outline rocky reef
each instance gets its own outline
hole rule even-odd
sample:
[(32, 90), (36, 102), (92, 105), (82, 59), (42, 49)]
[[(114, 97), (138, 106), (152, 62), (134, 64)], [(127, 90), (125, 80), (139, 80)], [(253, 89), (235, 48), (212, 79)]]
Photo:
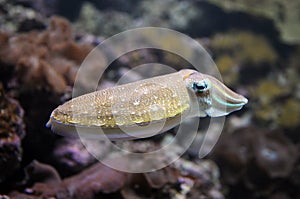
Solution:
[(13, 71), (17, 82), (25, 89), (29, 89), (38, 90), (44, 88), (44, 89), (58, 93), (62, 93), (66, 90), (67, 86), (72, 84), (74, 81), (77, 69), (82, 61), (92, 48), (91, 46), (84, 44), (81, 45), (74, 42), (71, 37), (71, 31), (69, 22), (61, 18), (53, 17), (49, 24), (48, 29), (44, 31), (33, 31), (26, 33), (15, 35), (8, 35), (4, 33), (1, 33), (1, 42), (0, 59), (7, 71)]
[(219, 199), (224, 198), (220, 192), (220, 186), (217, 182), (217, 168), (212, 162), (206, 161), (200, 161), (197, 165), (181, 160), (176, 165), (157, 171), (141, 174), (132, 174), (116, 171), (100, 163), (97, 163), (78, 174), (62, 180), (56, 170), (51, 166), (34, 161), (29, 165), (25, 169), (28, 185), (32, 184), (34, 186), (25, 188), (22, 192), (16, 191), (9, 194), (11, 198), (61, 198), (70, 198), (74, 199), (81, 198), (91, 199), (96, 198), (124, 198), (124, 199), (145, 197), (164, 198), (169, 198), (186, 197), (190, 198), (205, 197)]
[[(297, 2), (266, 1), (256, 2), (211, 0), (207, 1), (174, 0), (162, 1), (126, 1), (115, 0), (109, 1), (81, 0), (74, 1), (73, 10), (68, 1), (46, 0), (0, 0), (0, 194), (0, 198), (175, 198), (256, 198), (299, 198), (300, 174), (299, 134), (300, 120), (300, 69), (299, 23), (295, 11), (299, 6)], [(175, 29), (192, 37), (206, 48), (216, 62), (225, 84), (248, 98), (249, 102), (242, 110), (228, 116), (220, 139), (214, 149), (205, 159), (199, 160), (197, 156), (206, 126), (210, 122), (208, 118), (201, 119), (198, 133), (192, 146), (177, 161), (162, 169), (147, 173), (127, 173), (110, 168), (100, 163), (86, 149), (80, 139), (62, 137), (54, 134), (45, 126), (53, 109), (72, 97), (72, 91), (77, 72), (83, 61), (92, 49), (108, 37), (127, 29), (145, 26), (157, 26)], [(159, 63), (168, 65), (177, 70), (190, 66), (187, 60), (175, 54), (154, 49), (142, 49), (126, 53), (110, 64), (108, 69), (100, 80), (96, 76), (95, 69), (104, 71), (107, 64), (107, 55), (100, 52), (95, 59), (90, 60), (89, 78), (78, 80), (80, 87), (92, 91), (91, 81), (97, 80), (100, 88), (111, 86), (126, 73), (137, 66), (147, 63)], [(140, 153), (150, 151), (158, 148), (174, 136), (175, 131), (171, 130), (166, 133), (145, 140), (129, 141), (124, 142), (125, 149)], [(164, 46), (174, 43), (173, 39), (159, 35), (155, 38)], [(108, 149), (107, 143), (102, 142), (97, 155), (104, 157)], [(157, 72), (155, 68), (149, 68), (142, 72), (150, 76)], [(143, 78), (136, 73), (131, 73), (128, 78), (134, 80)], [(185, 51), (186, 55), (192, 57), (193, 51)], [(64, 15), (64, 17), (54, 16), (54, 14)], [(108, 53), (112, 49), (108, 46)]]
[[(218, 144), (212, 154), (212, 158), (216, 161), (218, 165), (222, 165), (221, 170), (223, 183), (225, 183), (233, 189), (239, 189), (244, 191), (234, 193), (230, 193), (230, 197), (239, 198), (253, 198), (262, 197), (266, 198), (273, 197), (277, 195), (283, 195), (288, 198), (297, 198), (299, 195), (296, 190), (299, 185), (298, 182), (293, 181), (293, 175), (298, 172), (296, 166), (299, 160), (298, 153), (298, 147), (285, 136), (283, 131), (273, 131), (251, 127), (241, 129), (237, 130), (231, 134), (226, 134), (221, 138), (219, 146)], [(288, 192), (284, 189), (289, 186)]]
[(259, 4), (253, 1), (240, 1), (242, 0), (234, 1), (228, 1), (212, 0), (208, 0), (211, 2), (224, 8), (229, 11), (237, 11), (249, 13), (255, 15), (261, 16), (272, 19), (278, 29), (281, 33), (281, 38), (285, 41), (289, 43), (300, 43), (299, 36), (300, 31), (299, 26), (299, 18), (297, 15), (300, 5), (299, 1), (295, 0), (289, 1), (290, 2), (275, 0), (264, 0), (259, 2)]
[(0, 82), (0, 110), (1, 108), (0, 117), (0, 171), (1, 169), (0, 176), (0, 185), (6, 181), (13, 176), (16, 171), (20, 168), (22, 159), (22, 152), (21, 141), (25, 135), (25, 127), (23, 119), (24, 112), (18, 101), (8, 96), (5, 91), (2, 84)]

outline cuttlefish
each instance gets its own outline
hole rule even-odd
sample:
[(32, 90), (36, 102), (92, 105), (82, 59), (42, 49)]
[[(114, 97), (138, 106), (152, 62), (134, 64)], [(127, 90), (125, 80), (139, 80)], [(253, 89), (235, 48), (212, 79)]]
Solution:
[(112, 140), (127, 139), (132, 139), (148, 137), (164, 132), (174, 127), (187, 118), (192, 117), (206, 117), (204, 116), (217, 117), (224, 116), (234, 111), (240, 110), (248, 101), (245, 97), (234, 92), (217, 79), (209, 75), (203, 74), (194, 70), (186, 69), (174, 73), (150, 78), (89, 93), (72, 99), (57, 107), (51, 114), (47, 127), (51, 127), (52, 131), (61, 135), (94, 139), (100, 139), (104, 136)]

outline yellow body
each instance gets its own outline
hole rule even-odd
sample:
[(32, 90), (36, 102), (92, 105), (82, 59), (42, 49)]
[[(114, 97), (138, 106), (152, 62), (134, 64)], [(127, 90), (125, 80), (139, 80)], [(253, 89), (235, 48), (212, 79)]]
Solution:
[(63, 123), (85, 126), (112, 127), (120, 126), (143, 125), (155, 120), (160, 120), (173, 117), (188, 109), (190, 103), (188, 93), (182, 79), (182, 75), (179, 73), (174, 73), (172, 74), (156, 77), (140, 81), (110, 88), (83, 95), (73, 99), (58, 107), (52, 114), (52, 118)]
[(104, 135), (111, 139), (136, 139), (135, 134), (138, 137), (148, 137), (165, 131), (177, 125), (184, 119), (189, 116), (207, 116), (216, 117), (226, 115), (231, 112), (240, 109), (243, 105), (247, 103), (247, 99), (240, 95), (232, 91), (216, 79), (208, 75), (202, 74), (196, 71), (186, 69), (175, 73), (151, 78), (98, 91), (80, 96), (71, 100), (56, 108), (51, 115), (47, 126), (51, 126), (53, 131), (63, 135), (68, 135), (75, 136), (79, 135), (88, 138), (100, 138)]

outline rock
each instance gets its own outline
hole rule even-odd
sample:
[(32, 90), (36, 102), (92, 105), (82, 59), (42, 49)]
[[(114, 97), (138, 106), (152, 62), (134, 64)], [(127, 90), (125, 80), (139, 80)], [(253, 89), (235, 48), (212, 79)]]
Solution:
[[(298, 153), (295, 144), (290, 141), (282, 131), (267, 130), (254, 127), (248, 127), (246, 128), (238, 129), (231, 134), (223, 135), (216, 146), (211, 156), (220, 167), (223, 182), (230, 186), (232, 191), (240, 196), (245, 194), (252, 198), (256, 197), (261, 194), (265, 194), (266, 197), (276, 193), (276, 190), (282, 189), (282, 186), (289, 187), (288, 189), (283, 188), (282, 190), (286, 193), (294, 193), (288, 190), (293, 190), (293, 187), (298, 186), (291, 183), (294, 178), (292, 173), (297, 171), (296, 162), (298, 158)], [(241, 192), (237, 191), (239, 190), (244, 190)]]
[(8, 178), (19, 168), (22, 158), (22, 152), (21, 141), (25, 134), (25, 126), (23, 122), (23, 117), (24, 113), (22, 108), (18, 102), (5, 94), (3, 86), (0, 81), (0, 142), (0, 184), (4, 182)]

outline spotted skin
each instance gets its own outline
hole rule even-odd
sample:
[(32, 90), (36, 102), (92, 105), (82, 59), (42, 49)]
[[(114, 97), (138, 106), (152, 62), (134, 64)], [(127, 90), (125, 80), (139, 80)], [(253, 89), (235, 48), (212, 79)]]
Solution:
[[(227, 104), (231, 107), (230, 112), (239, 109), (246, 103), (246, 99), (242, 96), (235, 93), (213, 77), (191, 70), (186, 69), (175, 73), (159, 76), (98, 91), (83, 95), (73, 99), (56, 108), (51, 115), (47, 126), (51, 126), (53, 131), (63, 135), (76, 135), (76, 128), (83, 130), (82, 136), (90, 138), (100, 138), (104, 134), (112, 139), (134, 139), (133, 135), (128, 135), (123, 132), (124, 128), (129, 131), (135, 132), (144, 137), (152, 136), (151, 127), (151, 123), (157, 124), (162, 123), (166, 126), (156, 133), (161, 133), (175, 126), (188, 116), (217, 116), (226, 115), (230, 113), (225, 110), (215, 115), (212, 112), (212, 108), (220, 106), (226, 108)], [(150, 129), (140, 128), (148, 125)], [(225, 96), (228, 102), (219, 96)], [(104, 133), (98, 132), (99, 127)], [(215, 94), (213, 89), (217, 90), (217, 95)], [(210, 113), (205, 111), (211, 109)]]

